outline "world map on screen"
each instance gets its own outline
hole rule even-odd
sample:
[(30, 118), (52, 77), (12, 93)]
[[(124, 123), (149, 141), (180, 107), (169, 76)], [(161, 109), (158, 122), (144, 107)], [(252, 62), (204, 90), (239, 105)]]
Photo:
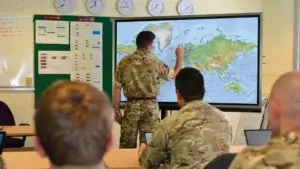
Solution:
[[(176, 61), (175, 50), (179, 45), (183, 46), (185, 51), (184, 58), (184, 67), (193, 67), (199, 69), (203, 75), (205, 80), (206, 92), (204, 100), (209, 103), (230, 104), (258, 104), (258, 94), (259, 84), (258, 80), (259, 72), (259, 51), (258, 47), (259, 35), (259, 22), (258, 17), (246, 17), (242, 18), (227, 18), (176, 20), (144, 21), (116, 21), (116, 47), (117, 63), (125, 56), (133, 53), (136, 49), (135, 40), (138, 33), (143, 30), (152, 31), (156, 36), (153, 51), (151, 55), (166, 63), (169, 67), (174, 68)], [(159, 102), (176, 102), (176, 97), (174, 80), (162, 82), (158, 98)], [(122, 101), (126, 100), (122, 93)]]

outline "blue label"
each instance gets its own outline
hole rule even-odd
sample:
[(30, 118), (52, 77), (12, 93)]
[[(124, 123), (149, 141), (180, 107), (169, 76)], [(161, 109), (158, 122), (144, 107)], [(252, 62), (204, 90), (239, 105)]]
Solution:
[(93, 34), (96, 35), (100, 35), (100, 31), (93, 31)]

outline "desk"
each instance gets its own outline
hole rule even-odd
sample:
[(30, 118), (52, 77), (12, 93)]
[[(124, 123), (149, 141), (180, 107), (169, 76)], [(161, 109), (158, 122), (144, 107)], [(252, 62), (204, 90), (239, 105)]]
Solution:
[[(19, 169), (21, 165), (23, 169), (48, 169), (49, 167), (49, 162), (46, 158), (42, 158), (34, 151), (26, 151), (24, 152), (3, 152), (3, 157), (7, 165), (8, 169)], [(104, 159), (105, 163), (107, 164), (110, 169), (142, 169), (139, 165), (137, 154), (137, 149), (112, 149), (111, 151), (107, 153)], [(232, 146), (230, 151), (236, 152), (240, 151), (245, 146)]]
[(3, 127), (3, 129), (1, 130), (0, 131), (5, 131), (6, 132), (6, 136), (16, 136), (14, 137), (23, 136), (35, 136), (35, 130), (33, 126), (0, 126), (1, 127)]
[(8, 169), (21, 169), (19, 168), (26, 169), (48, 169), (49, 167), (49, 163), (47, 159), (45, 157), (44, 159), (39, 156), (36, 151), (24, 151), (22, 152), (3, 152), (2, 155), (4, 160), (6, 164)]
[(138, 150), (136, 149), (113, 149), (109, 152), (108, 152), (104, 158), (105, 163), (107, 164), (110, 169), (139, 169), (143, 168), (139, 165), (138, 158)]
[[(48, 159), (40, 157), (37, 152), (33, 151), (24, 151), (22, 152), (3, 152), (3, 159), (5, 160), (8, 169), (20, 169), (20, 165), (22, 169), (47, 169), (50, 167)], [(110, 169), (141, 169), (141, 168), (138, 161), (137, 153), (137, 149), (112, 149), (111, 151), (107, 153), (104, 159), (105, 163), (107, 164)]]

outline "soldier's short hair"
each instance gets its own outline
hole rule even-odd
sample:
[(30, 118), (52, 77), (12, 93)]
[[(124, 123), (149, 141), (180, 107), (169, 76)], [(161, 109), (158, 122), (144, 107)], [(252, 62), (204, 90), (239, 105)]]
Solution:
[(113, 119), (111, 104), (109, 100), (105, 94), (94, 87), (88, 84), (80, 82), (60, 81), (59, 83), (55, 83), (48, 89), (45, 92), (38, 104), (36, 110), (34, 117), (36, 133), (38, 139), (45, 152), (52, 164), (56, 166), (71, 165), (97, 165), (103, 157), (106, 151), (108, 142), (111, 136), (111, 134)]
[(196, 100), (202, 100), (205, 94), (205, 89), (204, 80), (203, 76), (199, 70), (191, 67), (187, 67), (180, 70), (180, 72), (176, 75), (175, 80), (175, 85), (176, 89), (180, 94), (186, 102), (188, 102)]
[(136, 40), (136, 44), (137, 48), (142, 48), (148, 45), (152, 44), (155, 39), (156, 38), (154, 33), (150, 31), (144, 31), (140, 32), (137, 36)]

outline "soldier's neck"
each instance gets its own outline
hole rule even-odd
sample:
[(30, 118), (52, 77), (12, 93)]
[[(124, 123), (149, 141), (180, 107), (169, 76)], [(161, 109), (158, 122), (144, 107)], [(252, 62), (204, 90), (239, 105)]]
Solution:
[(136, 50), (136, 51), (144, 54), (148, 54), (149, 52), (145, 49), (139, 48), (137, 49)]

